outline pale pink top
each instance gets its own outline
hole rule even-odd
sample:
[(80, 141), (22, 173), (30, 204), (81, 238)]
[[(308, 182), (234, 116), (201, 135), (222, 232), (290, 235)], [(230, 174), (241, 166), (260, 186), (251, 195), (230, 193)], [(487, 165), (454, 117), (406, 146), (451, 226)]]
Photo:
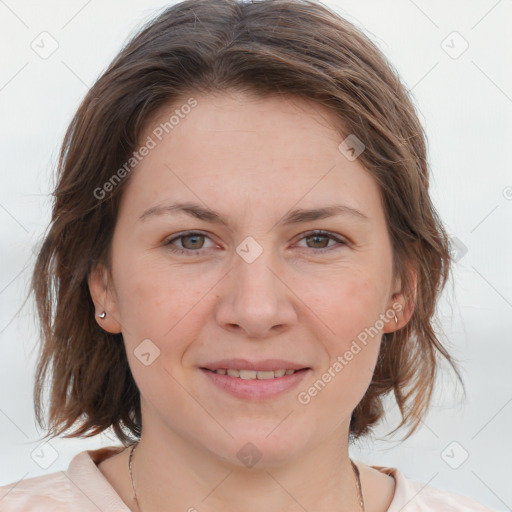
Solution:
[[(124, 448), (113, 446), (79, 452), (71, 461), (67, 470), (22, 480), (0, 488), (0, 512), (6, 512), (131, 512), (126, 505), (97, 467), (98, 463)], [(492, 510), (465, 496), (440, 490), (407, 478), (395, 468), (376, 466), (371, 467), (392, 476), (396, 482), (394, 498), (387, 512), (493, 512)]]

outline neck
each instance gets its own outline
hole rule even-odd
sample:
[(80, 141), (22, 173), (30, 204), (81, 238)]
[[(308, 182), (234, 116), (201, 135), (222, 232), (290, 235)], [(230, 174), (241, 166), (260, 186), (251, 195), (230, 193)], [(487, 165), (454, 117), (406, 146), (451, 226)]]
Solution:
[[(218, 457), (183, 443), (182, 438), (176, 443), (155, 443), (156, 436), (143, 434), (132, 458), (132, 475), (137, 497), (133, 510), (141, 512), (181, 508), (191, 512), (199, 509), (203, 512), (244, 510), (248, 512), (295, 510), (302, 510), (359, 512), (365, 508), (361, 503), (357, 477), (347, 451), (348, 446), (342, 446), (338, 439), (324, 443), (313, 452), (309, 452), (294, 460), (264, 462), (264, 457), (250, 467)], [(251, 454), (247, 447), (246, 454), (242, 451), (242, 455), (254, 455), (256, 459), (257, 449)], [(247, 498), (257, 496), (257, 500)]]

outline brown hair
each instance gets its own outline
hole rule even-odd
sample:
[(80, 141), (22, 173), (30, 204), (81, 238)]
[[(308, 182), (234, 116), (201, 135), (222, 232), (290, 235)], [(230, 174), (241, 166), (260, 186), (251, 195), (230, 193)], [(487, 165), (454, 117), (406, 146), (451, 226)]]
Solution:
[[(352, 133), (367, 146), (359, 158), (379, 185), (393, 250), (393, 273), (400, 277), (406, 300), (415, 310), (404, 328), (384, 336), (372, 383), (351, 416), (350, 435), (353, 440), (368, 434), (384, 415), (383, 398), (392, 391), (403, 419), (394, 432), (406, 424), (412, 425), (406, 438), (415, 431), (430, 405), (438, 364), (437, 353), (448, 361), (462, 382), (457, 366), (435, 333), (434, 320), (436, 302), (450, 274), (449, 240), (429, 196), (429, 172), (426, 157), (426, 137), (409, 96), (392, 65), (361, 31), (319, 2), (312, 0), (185, 0), (166, 9), (131, 39), (86, 95), (66, 132), (60, 155), (51, 223), (38, 254), (31, 282), (41, 324), (42, 347), (39, 354), (34, 391), (35, 410), (38, 423), (43, 427), (43, 387), (49, 373), (52, 378), (49, 401), (49, 436), (61, 435), (74, 425), (75, 429), (63, 437), (93, 436), (111, 427), (121, 442), (127, 444), (140, 436), (142, 424), (138, 389), (130, 371), (121, 334), (111, 334), (98, 327), (87, 279), (96, 262), (111, 268), (110, 247), (121, 195), (130, 175), (97, 198), (95, 191), (110, 179), (136, 149), (147, 121), (163, 107), (195, 91), (209, 93), (236, 90), (259, 95), (292, 95), (316, 102), (335, 113), (347, 135)], [(410, 270), (417, 272), (417, 286), (415, 290)]]

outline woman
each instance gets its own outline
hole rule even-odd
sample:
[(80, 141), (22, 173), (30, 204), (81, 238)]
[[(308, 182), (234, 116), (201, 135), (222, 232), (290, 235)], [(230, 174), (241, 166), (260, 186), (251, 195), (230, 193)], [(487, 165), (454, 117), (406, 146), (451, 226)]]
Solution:
[(112, 428), (124, 446), (80, 452), (65, 471), (26, 480), (0, 489), (1, 510), (204, 511), (315, 511), (490, 510), (474, 500), (409, 480), (397, 469), (355, 463), (348, 455), (349, 443), (368, 435), (384, 416), (383, 398), (392, 391), (404, 418), (397, 429), (409, 425), (408, 438), (416, 429), (429, 406), (439, 354), (445, 358), (460, 378), (456, 365), (435, 334), (432, 324), (436, 303), (450, 272), (449, 241), (430, 199), (424, 134), (406, 91), (390, 64), (359, 30), (317, 2), (307, 1), (186, 0), (168, 9), (133, 38), (91, 89), (70, 125), (63, 144), (51, 226), (38, 255), (32, 281), (42, 326), (42, 344), (35, 388), (36, 415), (42, 426), (42, 388), (51, 375), (48, 437), (91, 436)]

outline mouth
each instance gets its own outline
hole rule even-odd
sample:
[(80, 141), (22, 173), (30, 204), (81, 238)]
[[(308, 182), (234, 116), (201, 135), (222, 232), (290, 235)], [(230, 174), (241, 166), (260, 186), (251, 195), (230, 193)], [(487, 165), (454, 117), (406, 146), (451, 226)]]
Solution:
[(226, 375), (230, 377), (246, 380), (266, 380), (278, 378), (288, 375), (292, 375), (298, 372), (307, 370), (310, 368), (292, 369), (278, 369), (273, 371), (271, 370), (249, 370), (243, 369), (221, 368), (214, 370), (207, 368), (202, 368), (200, 369), (221, 375)]
[(266, 361), (262, 364), (245, 362), (234, 364), (231, 359), (228, 364), (220, 362), (199, 368), (210, 384), (214, 384), (212, 388), (240, 399), (256, 401), (263, 401), (277, 397), (288, 392), (298, 385), (312, 369), (288, 362), (278, 361)]

